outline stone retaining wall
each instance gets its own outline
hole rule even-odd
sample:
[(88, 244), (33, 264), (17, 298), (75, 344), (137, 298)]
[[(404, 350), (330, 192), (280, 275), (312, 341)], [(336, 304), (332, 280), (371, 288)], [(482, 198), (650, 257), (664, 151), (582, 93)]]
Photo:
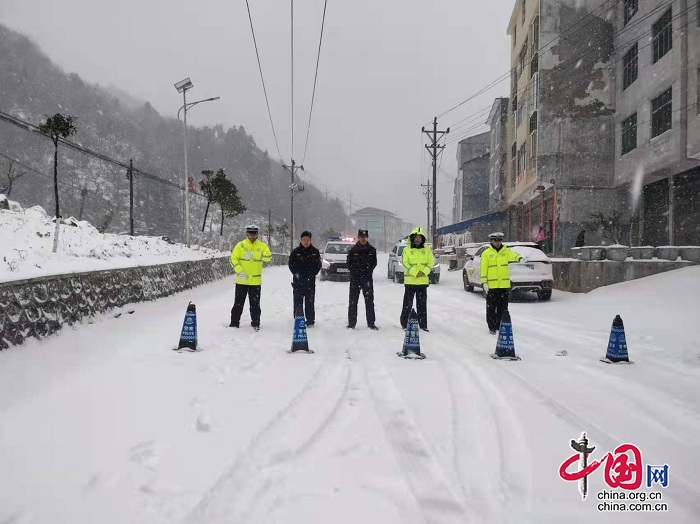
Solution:
[[(65, 325), (71, 325), (93, 315), (130, 303), (152, 300), (233, 275), (228, 256), (209, 259), (100, 271), (65, 274), (0, 283), (0, 350), (23, 343), (29, 337), (42, 338), (58, 331)], [(287, 264), (288, 254), (273, 254), (272, 266)]]

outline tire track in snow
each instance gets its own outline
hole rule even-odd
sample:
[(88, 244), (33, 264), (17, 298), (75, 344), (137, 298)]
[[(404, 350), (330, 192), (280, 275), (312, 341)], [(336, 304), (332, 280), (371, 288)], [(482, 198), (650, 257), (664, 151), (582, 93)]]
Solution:
[(396, 386), (384, 364), (379, 360), (364, 364), (362, 356), (351, 352), (353, 360), (361, 362), (367, 386), (377, 414), (392, 451), (426, 523), (432, 524), (466, 522), (479, 516), (470, 511), (453, 489), (449, 478), (441, 468), (436, 453), (432, 451), (409, 414), (404, 402), (400, 397)]
[[(283, 474), (284, 466), (306, 454), (320, 438), (345, 404), (352, 380), (352, 367), (349, 361), (343, 360), (331, 366), (323, 364), (307, 382), (298, 394), (283, 408), (253, 437), (247, 449), (240, 454), (236, 462), (225, 471), (211, 488), (204, 493), (199, 502), (188, 514), (182, 523), (246, 523), (250, 515), (275, 483), (275, 477)], [(303, 417), (304, 423), (303, 428), (299, 430), (299, 422)], [(289, 431), (285, 431), (285, 425), (293, 426)], [(307, 405), (313, 401), (313, 410)]]
[[(489, 373), (477, 373), (471, 368), (476, 367), (483, 368), (483, 364), (471, 360), (467, 366), (462, 354), (458, 353), (451, 344), (442, 344), (440, 352), (435, 352), (438, 360), (442, 362), (448, 373), (459, 373), (470, 383), (476, 386), (480, 398), (485, 399), (482, 406), (487, 408), (487, 416), (491, 423), (498, 443), (499, 461), (496, 478), (499, 482), (497, 490), (498, 497), (484, 496), (491, 510), (490, 522), (500, 522), (509, 520), (503, 506), (510, 508), (513, 515), (525, 510), (529, 515), (532, 511), (534, 482), (532, 477), (533, 465), (529, 455), (525, 455), (510, 444), (527, 440), (525, 428), (520, 416), (493, 381), (487, 379)], [(438, 331), (447, 334), (457, 343), (462, 343), (461, 337), (449, 327), (447, 323), (438, 321), (439, 327)], [(486, 488), (485, 492), (490, 492), (490, 488)]]
[[(584, 429), (590, 434), (595, 432), (597, 441), (601, 443), (601, 449), (613, 450), (625, 440), (605, 429), (600, 425), (577, 413), (547, 393), (509, 366), (498, 366), (493, 368), (501, 375), (516, 379), (519, 384), (533, 396), (555, 416), (564, 421), (577, 431)], [(674, 507), (680, 506), (691, 515), (700, 514), (700, 500), (697, 496), (697, 490), (693, 490), (694, 484), (686, 479), (675, 474), (673, 479), (674, 485), (674, 492), (664, 493), (664, 499), (673, 502)], [(481, 358), (487, 355), (475, 347), (465, 345), (466, 351)], [(483, 369), (485, 364), (473, 362)], [(447, 351), (454, 355), (454, 350), (448, 347)], [(451, 332), (449, 326), (444, 326), (445, 331)], [(467, 367), (462, 365), (463, 369)]]

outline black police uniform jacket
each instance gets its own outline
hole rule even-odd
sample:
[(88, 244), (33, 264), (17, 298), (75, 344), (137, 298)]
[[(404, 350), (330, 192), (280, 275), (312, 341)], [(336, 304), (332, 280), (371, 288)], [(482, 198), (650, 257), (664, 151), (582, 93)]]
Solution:
[(289, 257), (288, 266), (293, 276), (293, 284), (303, 287), (310, 287), (315, 285), (315, 278), (322, 268), (321, 256), (319, 250), (312, 245), (306, 248), (301, 244), (293, 250)]
[(372, 280), (372, 275), (373, 271), (377, 265), (377, 256), (376, 249), (368, 243), (364, 247), (358, 243), (352, 247), (347, 256), (347, 262), (350, 273), (351, 280), (358, 282), (366, 282)]

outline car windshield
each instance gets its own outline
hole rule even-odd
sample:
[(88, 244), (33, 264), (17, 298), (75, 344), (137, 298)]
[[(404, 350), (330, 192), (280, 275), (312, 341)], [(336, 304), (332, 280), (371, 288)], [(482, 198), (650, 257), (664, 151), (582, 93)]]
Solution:
[(325, 253), (332, 254), (347, 254), (350, 250), (352, 248), (352, 244), (333, 243), (326, 244)]

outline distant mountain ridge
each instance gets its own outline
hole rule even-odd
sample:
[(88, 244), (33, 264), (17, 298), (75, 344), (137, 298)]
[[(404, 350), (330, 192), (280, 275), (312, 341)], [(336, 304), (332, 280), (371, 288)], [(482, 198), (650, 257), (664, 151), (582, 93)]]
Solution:
[[(163, 118), (148, 101), (134, 108), (135, 97), (127, 95), (127, 101), (120, 100), (117, 91), (84, 82), (76, 73), (64, 73), (26, 36), (0, 24), (0, 111), (37, 125), (56, 112), (77, 117), (78, 132), (72, 140), (87, 148), (126, 163), (132, 158), (135, 167), (181, 185), (184, 177), (183, 125), (174, 118)], [(226, 224), (225, 237), (233, 242), (245, 221), (255, 221), (262, 229), (267, 223), (269, 209), (275, 227), (289, 219), (289, 173), (260, 148), (242, 126), (226, 129), (219, 124), (214, 127), (188, 128), (188, 170), (198, 184), (202, 170), (223, 168), (236, 185), (249, 212)], [(112, 232), (128, 230), (129, 210), (129, 183), (122, 168), (59, 145), (59, 166), (61, 213), (81, 218)], [(0, 120), (0, 188), (6, 183), (11, 159), (17, 160), (12, 169), (27, 173), (14, 182), (11, 197), (26, 207), (40, 205), (50, 212), (53, 208), (52, 163), (53, 147), (50, 140)], [(183, 192), (171, 186), (136, 176), (134, 184), (135, 228), (182, 241), (184, 231)], [(342, 230), (348, 218), (339, 200), (326, 198), (315, 186), (307, 184), (304, 191), (294, 195), (297, 232), (307, 229), (320, 233), (329, 229)], [(203, 198), (195, 196), (190, 200), (193, 232), (201, 229), (206, 203)], [(218, 235), (218, 210), (214, 209), (214, 221), (212, 237)]]

